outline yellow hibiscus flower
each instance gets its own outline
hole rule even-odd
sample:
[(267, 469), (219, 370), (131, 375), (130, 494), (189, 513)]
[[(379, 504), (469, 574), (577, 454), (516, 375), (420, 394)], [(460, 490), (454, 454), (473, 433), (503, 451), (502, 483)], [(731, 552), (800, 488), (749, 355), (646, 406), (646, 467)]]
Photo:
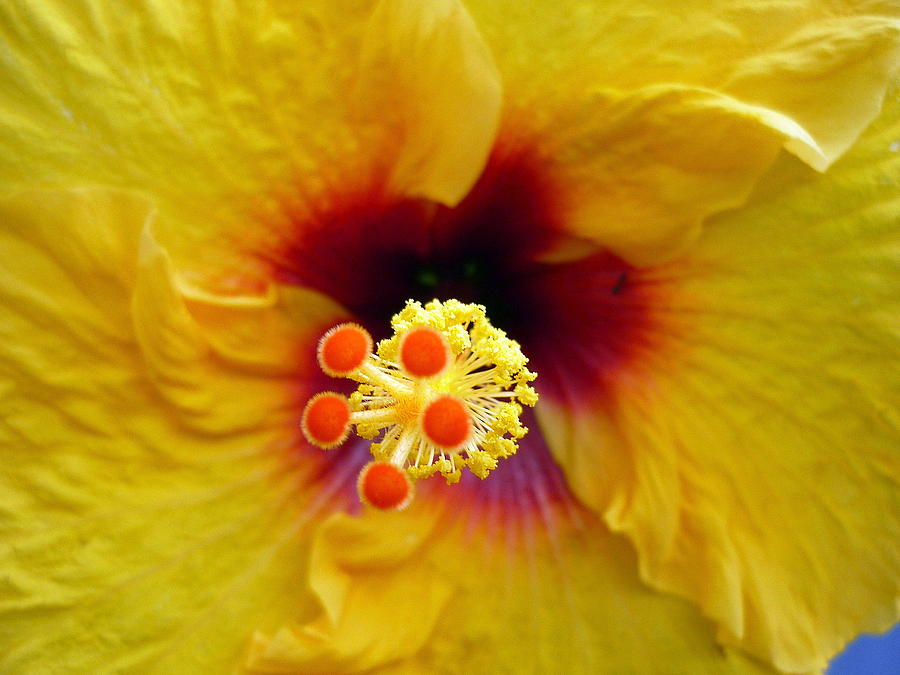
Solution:
[[(900, 26), (895, 2), (710, 1), (685, 3), (488, 0), (233, 0), (224, 2), (9, 0), (0, 6), (0, 252), (0, 449), (0, 669), (4, 672), (312, 673), (357, 672), (808, 672), (821, 668), (854, 634), (885, 628), (897, 619), (900, 524), (900, 312), (897, 184), (900, 179), (900, 96), (888, 87), (897, 68)], [(338, 386), (314, 364), (318, 337), (338, 321), (357, 320), (380, 338), (408, 298), (483, 302), (492, 320), (522, 344), (541, 396), (519, 450), (484, 480), (421, 480), (412, 506), (398, 513), (363, 508), (356, 497), (356, 474), (370, 456), (365, 440), (325, 452), (303, 441), (300, 414), (311, 394)]]

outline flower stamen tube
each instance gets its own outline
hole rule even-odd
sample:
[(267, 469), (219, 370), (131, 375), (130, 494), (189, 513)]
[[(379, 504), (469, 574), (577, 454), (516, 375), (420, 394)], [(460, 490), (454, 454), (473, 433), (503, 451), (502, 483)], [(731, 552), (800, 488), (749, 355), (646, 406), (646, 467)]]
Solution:
[(311, 398), (303, 413), (302, 430), (309, 442), (325, 449), (335, 448), (347, 439), (351, 425), (360, 437), (374, 441), (370, 447), (374, 460), (361, 469), (357, 485), (361, 501), (378, 509), (402, 509), (413, 499), (413, 481), (440, 473), (449, 484), (458, 482), (464, 467), (480, 478), (486, 478), (501, 460), (516, 453), (519, 441), (528, 431), (520, 422), (523, 406), (534, 406), (538, 397), (531, 384), (537, 375), (527, 369), (520, 345), (490, 323), (483, 306), (452, 301), (432, 301), (425, 305), (411, 300), (392, 320), (393, 336), (379, 343), (375, 352), (370, 335), (358, 324), (346, 323), (327, 331), (318, 345), (318, 359), (323, 371), (332, 376), (346, 377), (360, 383), (348, 399), (329, 391)]

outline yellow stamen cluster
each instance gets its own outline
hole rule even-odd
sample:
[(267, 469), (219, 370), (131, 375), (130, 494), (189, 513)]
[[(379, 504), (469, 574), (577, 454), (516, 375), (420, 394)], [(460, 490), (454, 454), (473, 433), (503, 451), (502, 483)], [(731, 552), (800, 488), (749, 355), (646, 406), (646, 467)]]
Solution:
[[(451, 300), (443, 302), (435, 300), (424, 305), (412, 300), (392, 319), (393, 337), (382, 341), (362, 366), (346, 376), (361, 384), (350, 397), (350, 422), (361, 437), (376, 441), (370, 447), (375, 460), (388, 463), (405, 470), (412, 479), (427, 478), (439, 472), (450, 483), (458, 482), (464, 466), (479, 478), (485, 478), (498, 464), (499, 460), (515, 454), (519, 441), (527, 432), (520, 419), (524, 405), (533, 406), (539, 397), (530, 384), (537, 376), (526, 368), (527, 361), (518, 343), (490, 324), (483, 306)], [(431, 328), (445, 338), (448, 355), (448, 365), (432, 377), (415, 377), (401, 364), (400, 353), (403, 339), (410, 331), (423, 327)], [(433, 439), (448, 434), (460, 438), (452, 447), (441, 447)], [(430, 429), (425, 413), (431, 405), (438, 422)], [(434, 403), (442, 400), (446, 414)]]

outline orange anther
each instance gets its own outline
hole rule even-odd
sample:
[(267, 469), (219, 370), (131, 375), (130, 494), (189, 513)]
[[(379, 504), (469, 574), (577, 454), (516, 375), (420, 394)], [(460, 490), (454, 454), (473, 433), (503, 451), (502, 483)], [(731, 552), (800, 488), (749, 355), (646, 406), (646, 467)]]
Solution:
[(334, 377), (344, 377), (350, 375), (361, 367), (372, 352), (373, 343), (370, 334), (362, 327), (353, 323), (345, 323), (334, 327), (325, 333), (319, 342), (317, 355), (319, 364), (325, 373)]
[(345, 396), (332, 392), (322, 392), (311, 398), (305, 406), (301, 421), (301, 429), (309, 442), (325, 449), (332, 448), (342, 443), (348, 435), (350, 424), (350, 405)]
[(444, 395), (431, 402), (425, 410), (422, 420), (422, 430), (427, 439), (440, 448), (451, 450), (457, 449), (470, 439), (472, 425), (470, 416), (464, 403), (454, 396)]
[(411, 329), (402, 336), (399, 346), (399, 360), (404, 370), (411, 376), (423, 378), (435, 376), (444, 371), (450, 362), (451, 354), (446, 338), (438, 331), (426, 326), (420, 326)]
[(386, 462), (373, 461), (367, 464), (360, 472), (357, 483), (358, 492), (361, 499), (364, 503), (382, 510), (403, 509), (411, 502), (413, 495), (413, 484), (406, 471)]

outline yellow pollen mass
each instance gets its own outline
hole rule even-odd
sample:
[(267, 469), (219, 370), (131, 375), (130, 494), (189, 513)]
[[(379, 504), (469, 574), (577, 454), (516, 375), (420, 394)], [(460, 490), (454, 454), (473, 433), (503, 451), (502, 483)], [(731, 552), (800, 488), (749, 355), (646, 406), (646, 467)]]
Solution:
[[(501, 460), (516, 453), (519, 441), (529, 431), (520, 421), (524, 406), (534, 406), (539, 397), (531, 384), (537, 375), (526, 368), (527, 361), (518, 343), (490, 323), (483, 306), (451, 300), (422, 303), (410, 300), (392, 319), (393, 336), (381, 342), (361, 366), (346, 376), (360, 384), (349, 397), (350, 421), (359, 436), (372, 441), (371, 452), (376, 461), (389, 463), (406, 471), (413, 480), (441, 474), (449, 484), (457, 482), (465, 468), (480, 478), (486, 478)], [(400, 362), (401, 351), (406, 363), (417, 355), (409, 352), (420, 342), (429, 352), (420, 357), (435, 360), (434, 349), (445, 349), (447, 365), (438, 374), (419, 378)], [(425, 327), (444, 339), (440, 340), (404, 340), (408, 335)]]

